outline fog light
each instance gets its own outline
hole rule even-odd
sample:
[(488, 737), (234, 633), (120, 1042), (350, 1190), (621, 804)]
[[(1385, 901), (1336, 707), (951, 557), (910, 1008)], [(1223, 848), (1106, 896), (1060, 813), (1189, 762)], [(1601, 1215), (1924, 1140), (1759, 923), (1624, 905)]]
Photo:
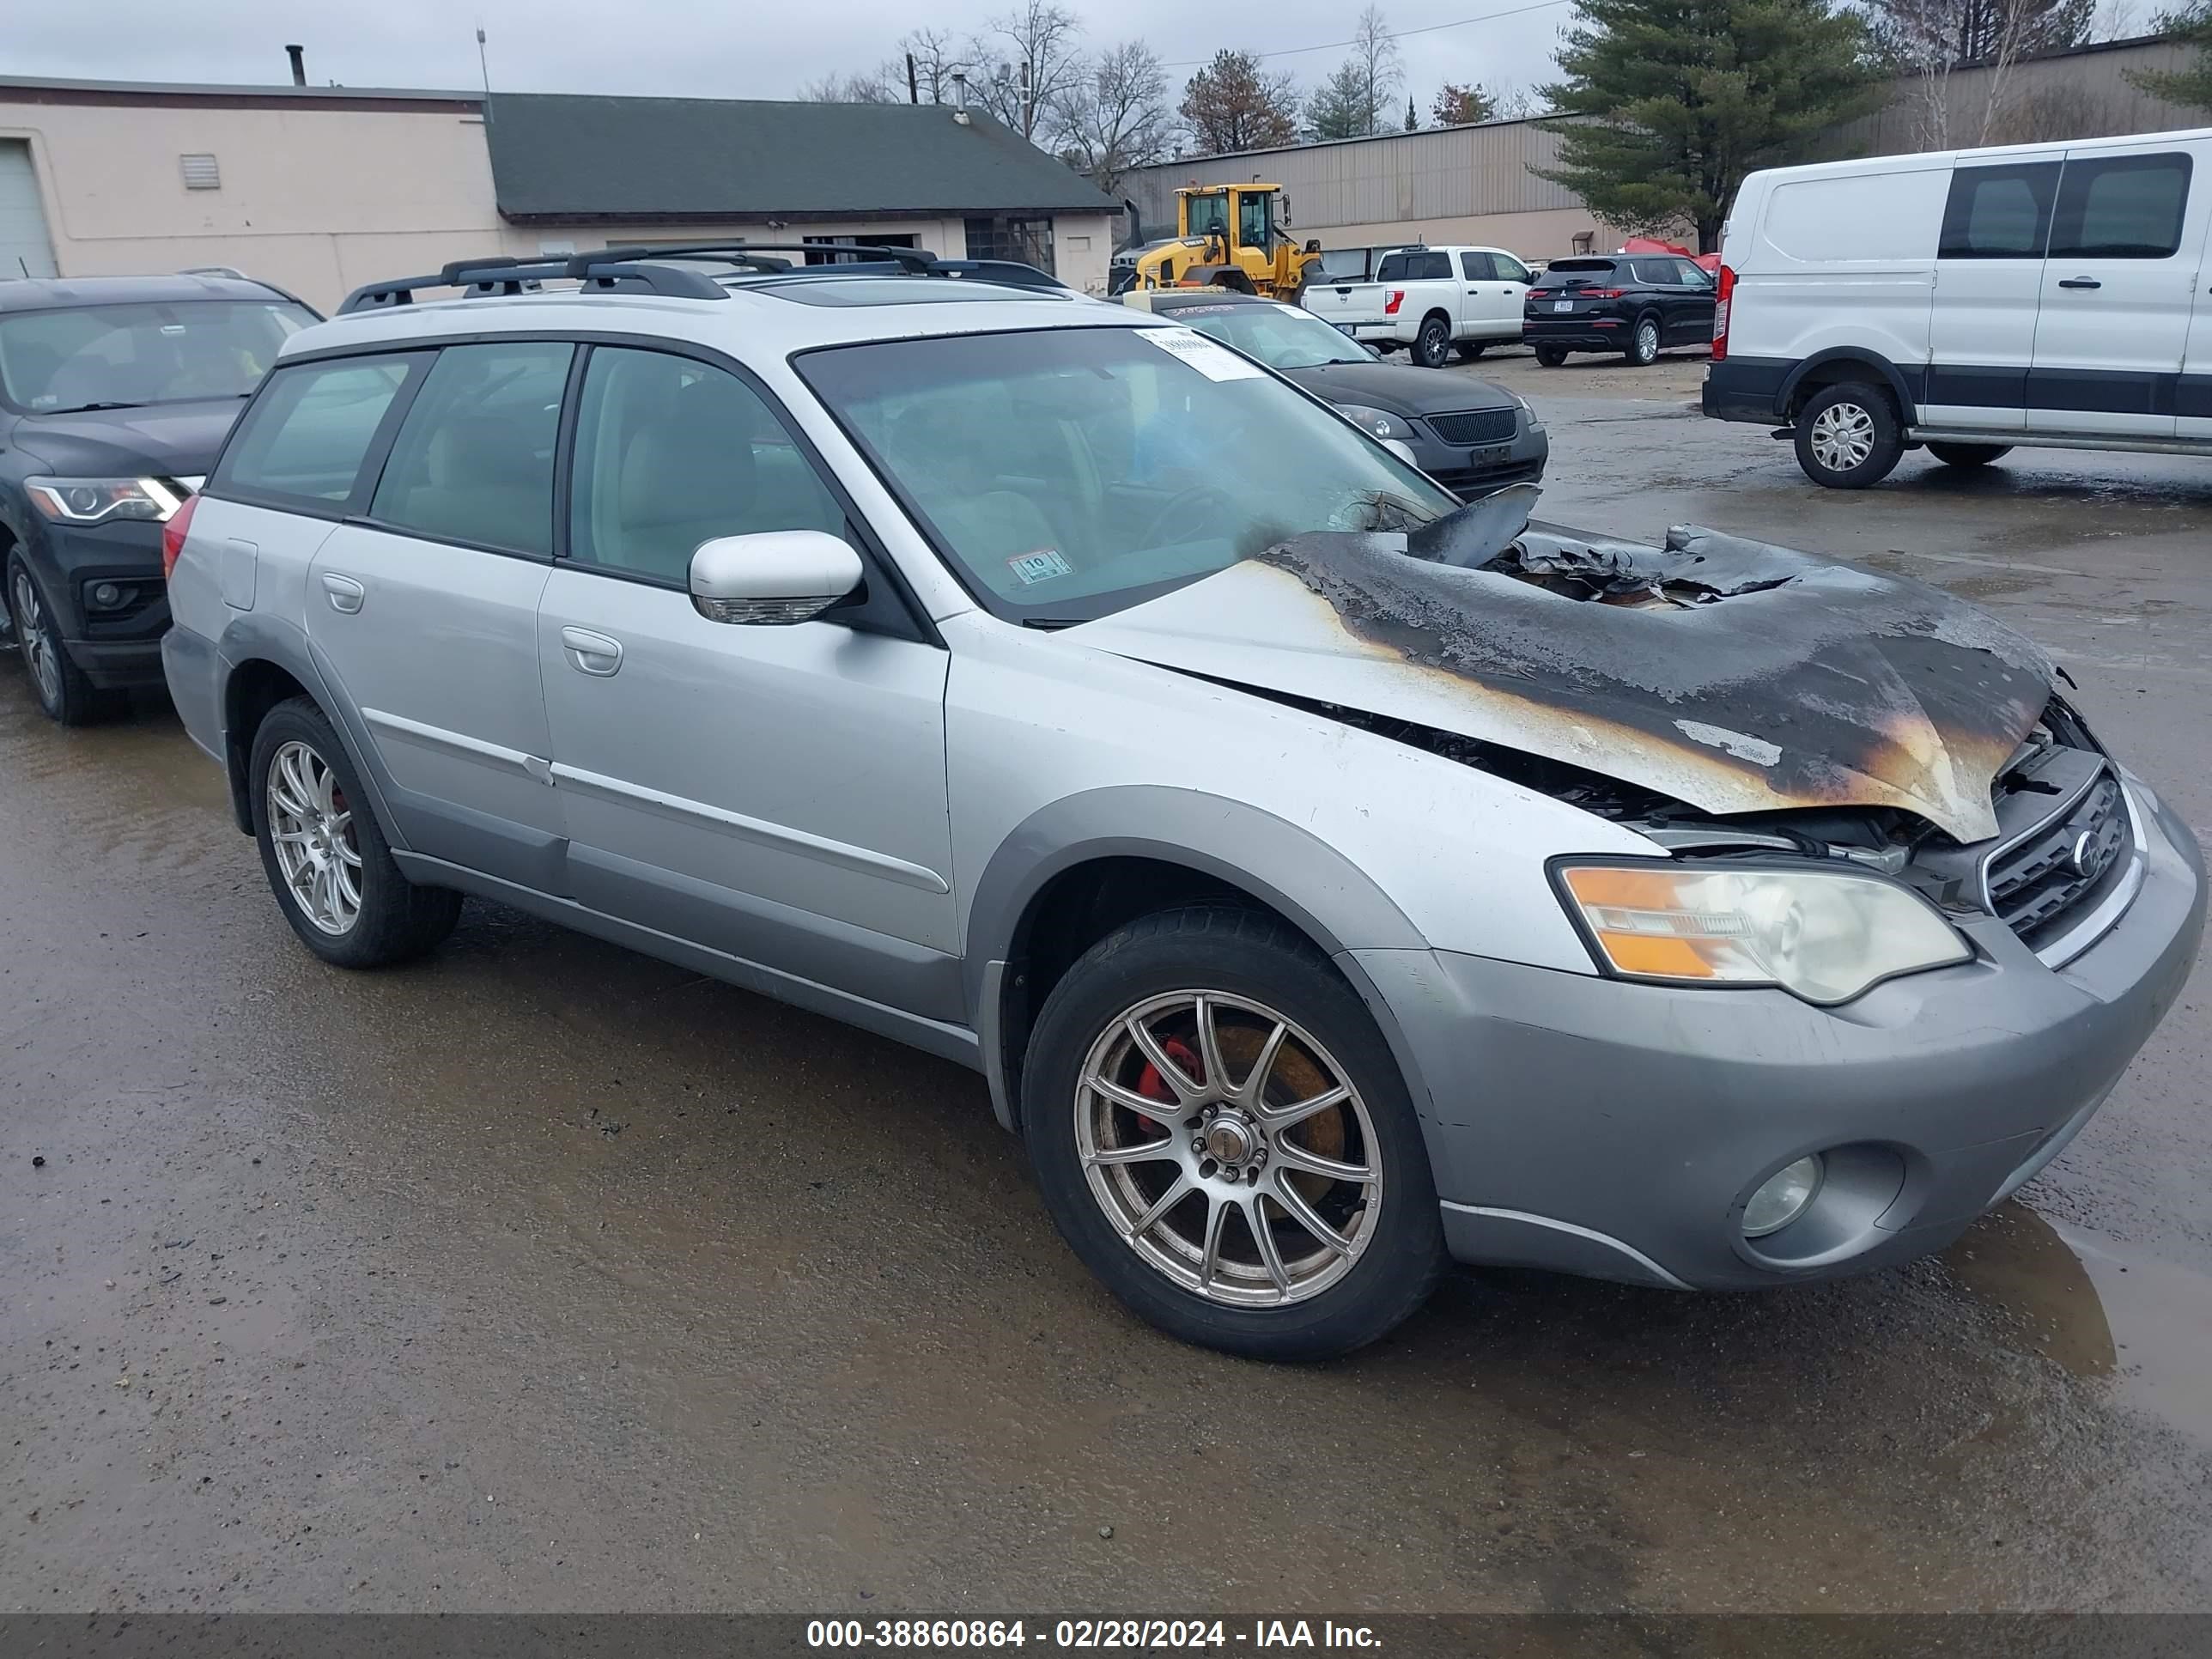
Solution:
[(1759, 1237), (1777, 1231), (1802, 1215), (1820, 1190), (1823, 1175), (1822, 1158), (1816, 1153), (1799, 1159), (1785, 1166), (1755, 1191), (1745, 1206), (1741, 1228), (1746, 1237)]
[(89, 590), (89, 600), (94, 606), (102, 609), (112, 609), (120, 605), (127, 596), (126, 591), (115, 583), (104, 581), (94, 584)]

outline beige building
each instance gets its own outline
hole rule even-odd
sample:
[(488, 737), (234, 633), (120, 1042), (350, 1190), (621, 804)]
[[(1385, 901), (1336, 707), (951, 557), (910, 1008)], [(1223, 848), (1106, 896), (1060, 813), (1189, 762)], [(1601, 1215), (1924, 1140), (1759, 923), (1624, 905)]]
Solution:
[(1121, 215), (1088, 181), (977, 112), (963, 123), (948, 108), (496, 94), (489, 106), (477, 94), (346, 88), (167, 86), (0, 79), (0, 276), (134, 274), (223, 265), (276, 283), (327, 311), (361, 283), (434, 270), (459, 257), (580, 251), (638, 241), (889, 242), (949, 257), (1015, 257), (1048, 268), (1073, 286), (1102, 291)]
[[(1575, 193), (1534, 172), (1557, 165), (1559, 139), (1527, 119), (1173, 161), (1139, 171), (1126, 186), (1149, 236), (1173, 232), (1175, 189), (1182, 185), (1266, 181), (1280, 184), (1290, 198), (1294, 234), (1334, 249), (1419, 242), (1494, 245), (1534, 260), (1617, 247), (1624, 233), (1600, 220)], [(1885, 109), (1834, 134), (1828, 152), (1840, 157), (2164, 131), (2203, 125), (2204, 115), (2167, 104), (2133, 86), (2129, 72), (2181, 67), (2191, 50), (2166, 39), (2113, 43), (2024, 61), (2005, 70), (1960, 69), (1938, 79), (1900, 81)]]

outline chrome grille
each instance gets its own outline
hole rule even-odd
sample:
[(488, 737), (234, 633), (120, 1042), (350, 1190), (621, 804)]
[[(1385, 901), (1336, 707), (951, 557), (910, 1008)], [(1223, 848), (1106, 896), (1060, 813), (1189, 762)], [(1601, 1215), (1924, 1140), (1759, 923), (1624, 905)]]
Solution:
[(2130, 829), (2119, 781), (2107, 769), (2074, 803), (2018, 842), (2002, 848), (1990, 859), (1984, 878), (1993, 913), (2032, 944), (2124, 869), (2132, 851)]
[(1517, 410), (1509, 408), (1501, 410), (1458, 411), (1425, 416), (1427, 422), (1442, 441), (1456, 446), (1472, 446), (1506, 441), (1514, 436), (1517, 425)]

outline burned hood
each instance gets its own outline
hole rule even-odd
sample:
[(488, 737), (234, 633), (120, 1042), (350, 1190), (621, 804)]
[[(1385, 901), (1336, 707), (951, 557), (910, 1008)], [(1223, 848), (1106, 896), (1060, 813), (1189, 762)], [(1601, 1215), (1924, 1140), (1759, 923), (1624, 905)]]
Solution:
[(1069, 637), (1116, 654), (1248, 687), (1416, 723), (1601, 773), (1718, 814), (1838, 805), (1890, 806), (1914, 813), (1964, 842), (1995, 835), (1991, 782), (2049, 701), (2054, 669), (2038, 647), (1979, 610), (1918, 582), (1700, 528), (1678, 527), (1656, 548), (1531, 523), (1494, 553), (1495, 540), (1455, 563), (1431, 527), (1415, 533), (1416, 557), (1401, 534), (1320, 533), (1298, 537), (1166, 596), (1070, 631)]

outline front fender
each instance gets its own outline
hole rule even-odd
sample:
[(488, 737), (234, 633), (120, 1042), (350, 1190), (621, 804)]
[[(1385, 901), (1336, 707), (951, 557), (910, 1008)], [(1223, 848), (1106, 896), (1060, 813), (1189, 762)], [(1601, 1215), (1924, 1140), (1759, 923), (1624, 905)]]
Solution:
[(1054, 800), (1034, 811), (1000, 842), (974, 887), (966, 924), (965, 995), (978, 1037), (994, 1113), (1004, 1127), (1013, 1127), (1015, 1107), (1006, 1048), (1004, 978), (1022, 918), (1047, 884), (1064, 872), (1103, 858), (1142, 858), (1181, 866), (1234, 886), (1279, 911), (1333, 957), (1355, 986), (1396, 1053), (1401, 1043), (1395, 1018), (1351, 952), (1362, 950), (1426, 950), (1425, 939), (1394, 900), (1350, 859), (1316, 836), (1261, 809), (1232, 799), (1165, 786), (1133, 784), (1103, 787)]

